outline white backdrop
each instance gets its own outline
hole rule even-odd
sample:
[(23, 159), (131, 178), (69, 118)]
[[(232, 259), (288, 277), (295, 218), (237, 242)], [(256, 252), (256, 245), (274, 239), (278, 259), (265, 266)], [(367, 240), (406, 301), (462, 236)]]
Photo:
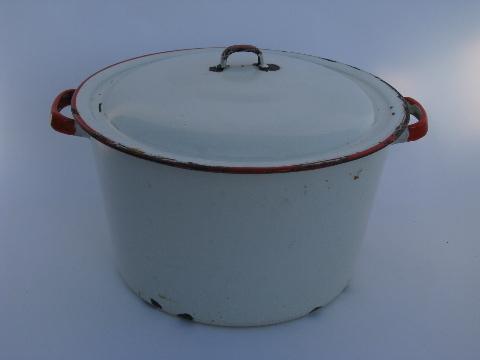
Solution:
[[(260, 1), (1, 1), (0, 6), (0, 359), (135, 359), (144, 358), (179, 359), (479, 359), (480, 349), (480, 242), (478, 228), (480, 209), (480, 105), (478, 87), (480, 80), (480, 3), (476, 1)], [(49, 108), (54, 96), (63, 89), (75, 87), (89, 74), (113, 62), (145, 53), (181, 48), (228, 45), (248, 42), (260, 47), (310, 53), (352, 64), (383, 77), (405, 95), (419, 99), (430, 114), (430, 132), (423, 141), (392, 146), (351, 287), (327, 308), (301, 320), (264, 328), (234, 329), (212, 327), (186, 322), (149, 308), (123, 285), (113, 266), (109, 235), (90, 146), (84, 139), (59, 135), (49, 128)]]

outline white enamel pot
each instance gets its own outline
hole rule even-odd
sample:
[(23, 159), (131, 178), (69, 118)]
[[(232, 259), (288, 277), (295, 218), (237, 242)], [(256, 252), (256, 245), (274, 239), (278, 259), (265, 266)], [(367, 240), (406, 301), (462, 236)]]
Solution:
[[(59, 132), (91, 139), (101, 180), (118, 268), (127, 285), (144, 300), (168, 313), (207, 324), (235, 326), (267, 325), (297, 318), (329, 303), (346, 287), (352, 275), (354, 259), (366, 228), (367, 220), (389, 145), (419, 139), (427, 133), (427, 114), (416, 100), (403, 97), (392, 87), (377, 77), (356, 68), (330, 60), (302, 54), (258, 49), (249, 45), (237, 45), (224, 49), (214, 48), (192, 49), (152, 54), (128, 60), (103, 69), (88, 78), (77, 89), (62, 92), (52, 104), (52, 127)], [(73, 119), (59, 112), (70, 105)], [(409, 125), (410, 113), (419, 120)]]

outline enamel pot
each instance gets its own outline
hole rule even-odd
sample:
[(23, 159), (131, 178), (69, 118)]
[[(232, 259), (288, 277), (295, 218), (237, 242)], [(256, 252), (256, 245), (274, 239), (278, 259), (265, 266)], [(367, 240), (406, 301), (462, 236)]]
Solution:
[[(207, 324), (235, 326), (267, 325), (297, 318), (327, 304), (343, 290), (351, 279), (355, 255), (363, 236), (388, 147), (397, 143), (417, 140), (427, 133), (427, 116), (422, 106), (415, 100), (401, 96), (393, 87), (371, 74), (354, 67), (324, 58), (282, 51), (262, 50), (250, 45), (235, 45), (225, 49), (213, 48), (188, 49), (146, 55), (112, 65), (87, 78), (79, 87), (59, 93), (52, 106), (52, 127), (58, 132), (88, 138), (92, 144), (101, 181), (118, 269), (126, 283), (141, 298), (168, 313)], [(70, 105), (73, 119), (62, 115), (60, 110)], [(419, 120), (409, 125), (411, 114)]]

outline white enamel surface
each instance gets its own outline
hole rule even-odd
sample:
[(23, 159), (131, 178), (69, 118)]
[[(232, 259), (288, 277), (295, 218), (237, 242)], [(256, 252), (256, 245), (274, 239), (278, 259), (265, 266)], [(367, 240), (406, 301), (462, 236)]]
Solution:
[[(480, 352), (480, 280), (479, 202), (480, 106), (478, 86), (480, 82), (480, 1), (429, 1), (306, 1), (301, 3), (284, 1), (152, 1), (139, 3), (134, 1), (25, 1), (1, 1), (0, 105), (0, 230), (0, 359), (5, 360), (129, 360), (133, 359), (202, 360), (354, 360), (478, 360)], [(148, 52), (247, 41), (259, 46), (288, 49), (334, 58), (375, 73), (425, 106), (430, 116), (430, 131), (423, 140), (390, 146), (363, 243), (349, 288), (323, 309), (301, 319), (273, 326), (242, 329), (221, 328), (185, 322), (143, 304), (122, 282), (113, 267), (109, 233), (90, 143), (84, 139), (58, 134), (49, 127), (49, 106), (59, 91), (76, 86), (86, 75), (115, 61)]]
[(367, 157), (340, 165), (317, 170), (282, 174), (247, 175), (214, 173), (180, 169), (132, 157), (93, 141), (111, 229), (117, 264), (122, 276), (132, 290), (148, 302), (153, 299), (161, 305), (164, 311), (174, 314), (191, 314), (196, 321), (210, 324), (236, 326), (265, 325), (289, 320), (305, 315), (316, 307), (326, 305), (344, 289), (351, 277), (355, 255), (363, 235), (385, 156), (386, 149)]
[(389, 86), (369, 74), (346, 65), (311, 56), (275, 51), (264, 50), (265, 62), (280, 65), (280, 71), (264, 72), (251, 65), (255, 58), (252, 54), (232, 54), (228, 61), (230, 67), (220, 73), (210, 72), (209, 67), (218, 63), (222, 49), (209, 48), (205, 49), (179, 51), (148, 56), (122, 63), (98, 73), (82, 86), (77, 96), (77, 109), (87, 124), (98, 132), (127, 147), (141, 150), (150, 155), (205, 165), (228, 166), (279, 166), (333, 159), (367, 149), (388, 137), (404, 118), (403, 102)]

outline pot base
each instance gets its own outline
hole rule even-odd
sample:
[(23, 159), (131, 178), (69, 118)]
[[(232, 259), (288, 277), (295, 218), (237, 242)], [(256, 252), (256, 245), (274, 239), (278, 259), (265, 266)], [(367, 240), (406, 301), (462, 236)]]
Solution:
[(174, 305), (167, 308), (160, 303), (158, 299), (150, 298), (141, 290), (133, 288), (119, 271), (120, 276), (127, 287), (136, 295), (142, 299), (144, 303), (150, 307), (172, 316), (174, 316), (182, 320), (186, 320), (205, 325), (225, 327), (256, 327), (273, 325), (287, 322), (302, 318), (308, 315), (317, 313), (335, 300), (347, 290), (349, 286), (349, 282), (331, 299), (328, 301), (303, 312), (286, 316), (273, 321), (253, 323), (242, 323), (230, 322), (221, 318), (219, 319), (207, 319), (185, 312), (181, 312), (181, 309), (176, 309)]

